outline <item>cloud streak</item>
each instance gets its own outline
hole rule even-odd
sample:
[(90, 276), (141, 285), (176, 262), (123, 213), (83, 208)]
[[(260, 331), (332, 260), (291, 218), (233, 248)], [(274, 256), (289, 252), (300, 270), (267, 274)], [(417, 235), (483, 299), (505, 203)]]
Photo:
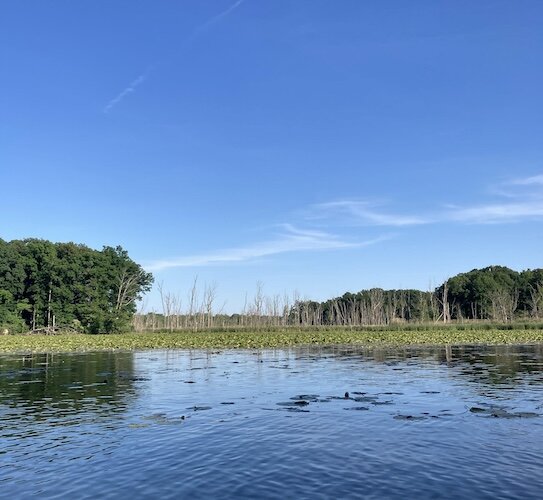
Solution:
[(530, 176), (532, 177), (517, 179), (511, 183), (515, 185), (526, 186), (534, 185), (539, 186), (543, 186), (543, 173), (542, 175)]
[[(467, 206), (449, 206), (433, 210), (431, 216), (426, 214), (408, 214), (380, 211), (381, 204), (358, 200), (342, 200), (312, 205), (305, 213), (306, 219), (337, 227), (356, 226), (402, 228), (421, 226), (433, 224), (489, 224), (512, 223), (532, 220), (543, 220), (543, 174), (509, 182), (507, 186), (520, 186), (520, 191), (503, 203), (491, 203)], [(174, 268), (184, 268), (210, 266), (219, 264), (240, 263), (274, 255), (297, 252), (328, 251), (366, 247), (390, 239), (391, 235), (382, 235), (372, 239), (361, 241), (349, 241), (342, 237), (325, 231), (311, 229), (301, 229), (291, 224), (283, 224), (278, 226), (281, 230), (275, 238), (245, 246), (219, 250), (214, 252), (183, 256), (171, 259), (156, 260), (144, 266), (148, 271), (161, 271)], [(530, 189), (530, 196), (525, 192)]]
[(502, 197), (506, 197), (508, 201), (465, 206), (452, 205), (433, 209), (430, 214), (415, 214), (393, 213), (378, 210), (380, 205), (365, 200), (342, 200), (313, 205), (310, 210), (307, 219), (319, 219), (333, 221), (341, 221), (343, 225), (402, 227), (441, 223), (487, 224), (509, 223), (543, 219), (543, 174), (530, 177), (517, 179), (506, 184), (504, 190), (500, 193)]
[(145, 265), (146, 270), (155, 272), (173, 268), (210, 266), (216, 264), (239, 263), (263, 257), (285, 253), (360, 248), (375, 244), (389, 238), (385, 235), (371, 240), (359, 242), (348, 242), (335, 235), (321, 231), (305, 230), (299, 229), (289, 224), (282, 225), (283, 231), (277, 238), (247, 246), (221, 250), (214, 252), (197, 255), (184, 256), (168, 260), (158, 260)]
[(456, 221), (469, 223), (494, 224), (499, 223), (518, 222), (543, 218), (543, 201), (527, 201), (523, 202), (484, 205), (461, 208), (457, 208), (445, 214), (444, 220)]
[(347, 216), (353, 222), (364, 225), (396, 227), (426, 224), (431, 221), (427, 218), (422, 216), (384, 213), (380, 212), (375, 209), (376, 205), (367, 201), (353, 200), (342, 200), (313, 205), (311, 218), (323, 218), (328, 217), (333, 214), (336, 216)]
[(508, 199), (504, 202), (482, 204), (464, 207), (453, 207), (444, 213), (442, 219), (446, 221), (452, 221), (476, 224), (488, 224), (511, 223), (543, 219), (543, 174), (534, 176), (515, 179), (503, 185), (502, 196)]

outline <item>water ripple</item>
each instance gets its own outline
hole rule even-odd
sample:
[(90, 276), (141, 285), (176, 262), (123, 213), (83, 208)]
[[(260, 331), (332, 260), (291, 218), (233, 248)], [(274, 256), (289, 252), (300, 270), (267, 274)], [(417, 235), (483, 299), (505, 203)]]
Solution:
[(540, 450), (543, 443), (543, 352), (539, 346), (493, 347), (458, 347), (447, 354), (438, 348), (409, 349), (307, 348), (260, 351), (177, 351), (41, 356), (0, 356), (0, 495), (10, 498), (31, 496), (93, 498), (145, 497), (238, 498), (539, 498), (543, 483), (543, 460)]

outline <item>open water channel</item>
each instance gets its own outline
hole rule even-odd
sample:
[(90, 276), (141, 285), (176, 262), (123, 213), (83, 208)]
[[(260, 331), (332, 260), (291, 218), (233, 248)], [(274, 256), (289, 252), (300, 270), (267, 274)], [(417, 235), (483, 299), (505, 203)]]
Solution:
[(367, 349), (345, 346), (253, 351), (162, 351), (0, 356), (0, 498), (127, 498), (541, 498), (543, 494), (543, 346)]

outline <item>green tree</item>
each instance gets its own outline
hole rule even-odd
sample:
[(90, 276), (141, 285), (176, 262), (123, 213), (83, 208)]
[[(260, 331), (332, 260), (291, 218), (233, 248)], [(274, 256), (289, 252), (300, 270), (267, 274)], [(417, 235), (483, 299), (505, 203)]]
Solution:
[(32, 329), (57, 325), (93, 332), (105, 332), (122, 331), (128, 327), (136, 308), (135, 304), (151, 286), (154, 277), (130, 259), (127, 252), (120, 247), (105, 247), (101, 252), (82, 245), (71, 243), (54, 243), (37, 239), (6, 241), (0, 240), (0, 326), (12, 324), (18, 327), (23, 324)]

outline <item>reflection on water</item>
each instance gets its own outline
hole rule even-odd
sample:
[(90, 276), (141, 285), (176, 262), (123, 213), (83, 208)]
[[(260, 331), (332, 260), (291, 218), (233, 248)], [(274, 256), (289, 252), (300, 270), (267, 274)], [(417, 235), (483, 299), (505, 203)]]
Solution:
[[(95, 417), (124, 409), (133, 395), (133, 354), (94, 353), (81, 355), (44, 354), (0, 357), (0, 388), (3, 422), (15, 422), (14, 416), (40, 421), (52, 425), (57, 417), (70, 417), (70, 423), (76, 423), (84, 415)], [(66, 425), (68, 421), (62, 420), (62, 425)]]
[(50, 496), (103, 497), (135, 496), (229, 498), (279, 497), (460, 498), (539, 498), (543, 482), (543, 346), (524, 346), (366, 349), (349, 346), (256, 351), (161, 351), (0, 357), (0, 497)]

